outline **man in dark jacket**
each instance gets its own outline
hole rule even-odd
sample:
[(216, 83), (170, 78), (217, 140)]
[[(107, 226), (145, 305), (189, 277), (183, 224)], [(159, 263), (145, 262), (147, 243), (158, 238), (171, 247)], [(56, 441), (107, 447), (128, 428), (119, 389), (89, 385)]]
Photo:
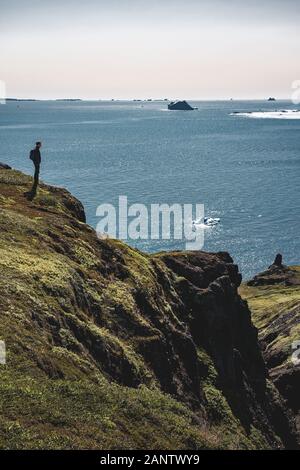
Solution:
[(40, 149), (42, 145), (42, 143), (40, 142), (36, 142), (36, 146), (35, 147), (30, 153), (30, 158), (33, 162), (35, 168), (33, 185), (31, 190), (31, 194), (33, 198), (36, 194), (37, 189), (39, 182), (39, 177), (41, 160), (41, 156)]

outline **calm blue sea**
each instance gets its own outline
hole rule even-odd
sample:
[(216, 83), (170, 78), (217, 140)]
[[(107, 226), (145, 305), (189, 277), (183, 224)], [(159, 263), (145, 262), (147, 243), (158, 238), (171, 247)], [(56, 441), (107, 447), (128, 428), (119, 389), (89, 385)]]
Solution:
[[(205, 230), (205, 250), (211, 251), (228, 250), (239, 265), (245, 279), (269, 265), (277, 252), (283, 253), (285, 262), (291, 264), (300, 263), (299, 236), (300, 120), (276, 119), (257, 119), (230, 115), (231, 112), (264, 111), (298, 108), (289, 102), (238, 101), (190, 102), (200, 109), (192, 112), (167, 111), (165, 102), (100, 102), (10, 102), (0, 106), (0, 160), (28, 173), (32, 172), (32, 166), (28, 157), (29, 151), (36, 140), (43, 140), (42, 156), (43, 160), (42, 177), (45, 182), (66, 187), (84, 203), (89, 224), (97, 226), (96, 207), (103, 202), (117, 204), (119, 195), (127, 195), (129, 203), (139, 202), (148, 205), (152, 203), (204, 203), (206, 215), (222, 219), (217, 227)], [(184, 243), (177, 241), (137, 241), (131, 244), (149, 252), (184, 248)]]

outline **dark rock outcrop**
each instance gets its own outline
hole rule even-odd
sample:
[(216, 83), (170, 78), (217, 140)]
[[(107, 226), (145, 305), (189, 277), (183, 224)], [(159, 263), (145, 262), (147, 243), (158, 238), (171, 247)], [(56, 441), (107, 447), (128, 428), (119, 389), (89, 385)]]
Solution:
[(300, 282), (293, 269), (286, 266), (282, 264), (282, 254), (277, 254), (273, 263), (269, 266), (267, 270), (260, 273), (256, 275), (250, 280), (247, 283), (248, 286), (253, 286), (274, 285), (279, 284), (288, 285), (297, 284)]
[(4, 163), (0, 162), (0, 169), (7, 169), (7, 170), (12, 168), (8, 165)]
[(271, 266), (283, 267), (282, 266), (282, 259), (283, 259), (281, 254), (279, 252), (275, 257), (275, 259)]
[(194, 108), (188, 104), (185, 100), (181, 101), (175, 101), (168, 104), (168, 109), (171, 110), (186, 110), (184, 111), (190, 110), (194, 110)]

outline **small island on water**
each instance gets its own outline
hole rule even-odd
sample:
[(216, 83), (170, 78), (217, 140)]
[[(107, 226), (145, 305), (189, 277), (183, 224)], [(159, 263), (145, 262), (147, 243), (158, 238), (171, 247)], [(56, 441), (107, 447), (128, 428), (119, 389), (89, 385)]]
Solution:
[(182, 100), (184, 101), (173, 101), (169, 103), (168, 108), (170, 110), (192, 110), (196, 109), (194, 108), (186, 102), (188, 101)]

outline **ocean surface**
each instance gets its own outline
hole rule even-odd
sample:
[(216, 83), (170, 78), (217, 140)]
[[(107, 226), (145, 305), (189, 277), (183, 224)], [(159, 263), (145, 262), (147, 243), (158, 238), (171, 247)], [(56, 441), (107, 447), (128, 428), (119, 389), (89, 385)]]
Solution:
[[(204, 249), (208, 251), (229, 251), (246, 279), (267, 267), (273, 260), (277, 252), (282, 252), (286, 264), (300, 264), (300, 229), (299, 212), (300, 164), (300, 120), (290, 113), (277, 113), (281, 110), (295, 110), (300, 108), (290, 102), (244, 101), (190, 102), (199, 109), (189, 112), (167, 110), (166, 102), (131, 102), (117, 101), (79, 102), (8, 102), (0, 107), (0, 160), (27, 173), (32, 173), (32, 164), (28, 156), (35, 140), (42, 140), (42, 179), (48, 183), (65, 187), (83, 202), (89, 224), (95, 227), (99, 219), (96, 215), (97, 205), (110, 203), (117, 207), (120, 194), (128, 197), (128, 203), (142, 203), (149, 207), (153, 203), (205, 204), (205, 216), (221, 218), (219, 225), (205, 229)], [(141, 249), (150, 252), (185, 248), (185, 241), (174, 240), (136, 240), (127, 242)]]

